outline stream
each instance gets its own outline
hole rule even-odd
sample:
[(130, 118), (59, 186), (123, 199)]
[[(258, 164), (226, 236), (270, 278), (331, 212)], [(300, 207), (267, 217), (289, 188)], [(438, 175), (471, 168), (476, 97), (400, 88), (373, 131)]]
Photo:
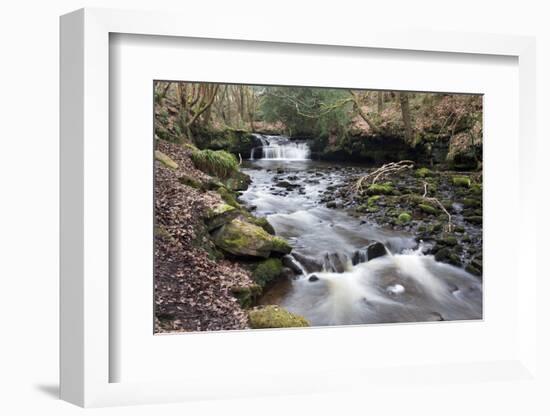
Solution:
[[(343, 208), (326, 208), (327, 191), (338, 189), (350, 175), (359, 175), (364, 166), (337, 164), (311, 160), (307, 142), (292, 141), (282, 136), (258, 135), (262, 143), (261, 148), (252, 149), (250, 159), (243, 162), (242, 170), (251, 177), (252, 183), (240, 198), (255, 215), (267, 217), (278, 235), (288, 240), (294, 250), (283, 262), (295, 271), (295, 276), (279, 283), (265, 295), (268, 299), (308, 319), (312, 326), (482, 319), (482, 283), (478, 278), (457, 267), (435, 261), (433, 255), (425, 255), (422, 242), (418, 243), (414, 235), (386, 229), (369, 220), (368, 215), (361, 218), (352, 215)], [(376, 242), (383, 243), (388, 253), (369, 260), (369, 245)]]

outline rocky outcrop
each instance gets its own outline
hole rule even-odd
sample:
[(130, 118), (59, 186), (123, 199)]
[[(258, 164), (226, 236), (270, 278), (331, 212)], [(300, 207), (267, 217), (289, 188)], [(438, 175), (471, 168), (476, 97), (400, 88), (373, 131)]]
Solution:
[(269, 234), (262, 228), (258, 226), (244, 221), (240, 219), (236, 219), (224, 225), (213, 233), (212, 237), (215, 245), (228, 254), (238, 257), (252, 257), (267, 258), (272, 255), (280, 255), (289, 254), (292, 249), (290, 245), (282, 239)]
[(249, 324), (251, 328), (256, 329), (280, 328), (301, 327), (306, 327), (310, 326), (309, 322), (302, 316), (292, 313), (277, 305), (270, 305), (266, 306), (258, 307), (248, 311)]

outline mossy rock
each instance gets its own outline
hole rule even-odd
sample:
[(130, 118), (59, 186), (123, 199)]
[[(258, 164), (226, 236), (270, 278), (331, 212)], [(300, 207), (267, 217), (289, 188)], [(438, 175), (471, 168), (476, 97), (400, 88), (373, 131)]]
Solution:
[(283, 268), (283, 264), (280, 258), (269, 258), (257, 264), (253, 269), (252, 275), (256, 283), (262, 287), (264, 287), (268, 283), (274, 280), (281, 275)]
[(266, 218), (262, 217), (254, 217), (253, 221), (255, 225), (259, 226), (265, 230), (267, 232), (272, 235), (275, 235), (275, 231), (273, 227)]
[(434, 257), (436, 261), (441, 262), (447, 263), (459, 267), (462, 265), (460, 258), (456, 253), (449, 248), (446, 247), (439, 250), (438, 250)]
[(208, 231), (211, 231), (224, 225), (230, 222), (234, 219), (240, 214), (239, 210), (232, 206), (224, 203), (216, 205), (213, 209), (208, 210), (207, 212), (205, 221)]
[(470, 207), (474, 208), (481, 207), (481, 200), (473, 198), (464, 198), (463, 203), (464, 206), (466, 207)]
[(227, 204), (233, 207), (238, 209), (242, 209), (242, 207), (235, 197), (235, 194), (224, 187), (218, 187), (217, 192)]
[(431, 215), (435, 215), (438, 213), (438, 209), (431, 205), (425, 203), (421, 203), (416, 206), (423, 212)]
[(369, 197), (367, 201), (367, 206), (373, 206), (383, 197), (380, 195), (375, 195), (370, 197)]
[(415, 176), (421, 178), (431, 177), (435, 175), (434, 174), (430, 169), (423, 167), (418, 169), (417, 169), (415, 173)]
[(272, 253), (281, 255), (284, 254), (289, 254), (292, 250), (291, 246), (283, 239), (271, 235), (262, 228), (258, 226), (244, 221), (240, 219), (236, 219), (214, 231), (213, 240), (216, 246), (225, 252), (238, 257), (253, 257), (268, 258)]
[(455, 176), (452, 178), (452, 182), (454, 186), (469, 188), (471, 184), (471, 181), (469, 177), (465, 176)]
[(250, 308), (254, 303), (256, 299), (262, 292), (261, 286), (257, 284), (254, 284), (249, 286), (243, 287), (235, 287), (231, 288), (232, 294), (236, 297), (239, 302), (240, 306), (244, 308)]
[(394, 189), (392, 184), (390, 183), (385, 183), (383, 184), (374, 184), (370, 185), (367, 189), (367, 194), (370, 195), (389, 195), (393, 193)]
[(470, 192), (475, 195), (482, 195), (483, 190), (482, 189), (482, 185), (480, 184), (472, 184), (470, 188)]
[(155, 159), (160, 162), (165, 166), (169, 168), (174, 170), (178, 168), (178, 164), (172, 159), (169, 156), (158, 150), (155, 150)]
[(202, 150), (196, 150), (191, 153), (191, 158), (196, 168), (208, 174), (224, 179), (230, 178), (237, 174), (239, 165), (234, 155), (223, 150), (214, 151), (209, 149)]
[(398, 216), (397, 220), (399, 224), (405, 224), (409, 223), (412, 219), (412, 217), (410, 213), (406, 212), (403, 212)]
[(247, 189), (251, 182), (250, 176), (246, 174), (239, 171), (235, 171), (228, 179), (226, 179), (224, 183), (225, 187), (233, 191), (243, 191)]
[(258, 307), (253, 309), (248, 312), (249, 324), (251, 328), (256, 329), (281, 328), (304, 327), (310, 326), (310, 323), (302, 316), (294, 314), (279, 306), (275, 305), (267, 305), (269, 306)]
[(203, 188), (202, 183), (188, 175), (184, 175), (180, 177), (179, 176), (178, 181), (181, 183), (187, 186), (197, 189), (201, 189)]
[(475, 224), (481, 225), (483, 221), (482, 216), (476, 215), (472, 215), (474, 216), (468, 216), (463, 218), (468, 222)]
[(438, 244), (446, 246), (455, 246), (459, 243), (458, 242), (457, 238), (453, 235), (447, 234), (443, 234), (437, 241)]

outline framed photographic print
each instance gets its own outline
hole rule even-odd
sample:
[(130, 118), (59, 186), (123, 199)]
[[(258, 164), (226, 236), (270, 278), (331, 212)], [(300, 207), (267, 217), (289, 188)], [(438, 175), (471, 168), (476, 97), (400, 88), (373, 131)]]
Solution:
[[(349, 29), (327, 39), (323, 32), (275, 31), (267, 27), (237, 36), (223, 23), (210, 30), (171, 14), (84, 9), (61, 18), (61, 290), (61, 396), (81, 407), (349, 390), (380, 389), (398, 379), (401, 393), (413, 384), (429, 390), (431, 383), (531, 383), (536, 386), (536, 272), (527, 241), (534, 241), (535, 217), (527, 214), (534, 203), (528, 178), (534, 167), (534, 41), (528, 37), (364, 30)], [(506, 238), (502, 237), (502, 216), (515, 219), (507, 222)]]

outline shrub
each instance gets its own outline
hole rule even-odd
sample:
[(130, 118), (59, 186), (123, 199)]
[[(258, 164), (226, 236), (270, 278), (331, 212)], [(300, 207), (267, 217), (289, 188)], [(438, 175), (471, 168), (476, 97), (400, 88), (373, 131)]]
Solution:
[(223, 179), (229, 177), (238, 171), (238, 163), (235, 157), (231, 154), (222, 150), (215, 151), (208, 149), (203, 150), (196, 150), (191, 155), (191, 159), (197, 168), (209, 174)]

